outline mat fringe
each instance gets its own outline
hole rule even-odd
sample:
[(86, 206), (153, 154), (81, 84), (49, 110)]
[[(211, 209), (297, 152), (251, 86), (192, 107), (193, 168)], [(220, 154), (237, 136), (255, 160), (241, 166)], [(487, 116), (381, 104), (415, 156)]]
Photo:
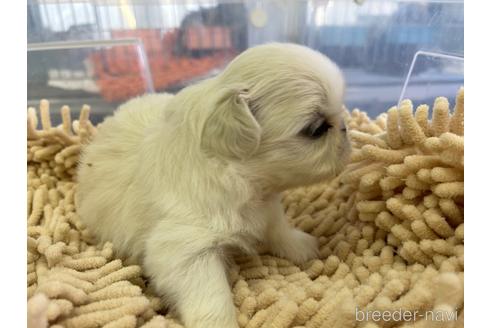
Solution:
[[(418, 106), (414, 113), (412, 104), (408, 99), (372, 120), (363, 112), (356, 109), (346, 115), (354, 152), (348, 166), (335, 181), (284, 192), (283, 203), (288, 217), (293, 225), (317, 237), (320, 243), (321, 257), (298, 267), (286, 260), (267, 255), (237, 257), (230, 273), (234, 300), (240, 327), (367, 327), (463, 327), (464, 313), (463, 287), (464, 256), (464, 88), (457, 93), (455, 110), (450, 114), (448, 99), (440, 97), (435, 100), (430, 121), (428, 105)], [(112, 245), (108, 242), (102, 247), (95, 246), (87, 229), (79, 220), (74, 200), (77, 185), (75, 175), (79, 152), (97, 131), (89, 120), (90, 106), (83, 106), (79, 119), (71, 121), (70, 108), (63, 106), (61, 110), (62, 124), (56, 127), (51, 126), (48, 100), (40, 103), (41, 124), (39, 129), (37, 110), (28, 108), (27, 131), (28, 182), (27, 191), (27, 287), (29, 327), (43, 328), (48, 327), (184, 327), (163, 309), (160, 300), (145, 289), (145, 283), (140, 266), (128, 266), (113, 255)], [(362, 311), (415, 311), (416, 321), (393, 320), (357, 321), (355, 309)], [(431, 321), (430, 314), (442, 315)]]

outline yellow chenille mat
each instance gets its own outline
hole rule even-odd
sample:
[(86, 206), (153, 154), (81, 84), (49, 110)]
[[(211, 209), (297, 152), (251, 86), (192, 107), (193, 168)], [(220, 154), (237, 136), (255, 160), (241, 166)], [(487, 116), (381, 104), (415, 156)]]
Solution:
[[(231, 272), (232, 290), (240, 327), (368, 327), (463, 327), (464, 314), (463, 293), (464, 259), (464, 93), (462, 88), (458, 93), (455, 108), (450, 110), (448, 100), (442, 97), (435, 100), (430, 121), (428, 105), (419, 105), (414, 112), (412, 102), (407, 101), (372, 120), (362, 111), (354, 110), (346, 117), (354, 149), (351, 163), (335, 181), (286, 192), (283, 199), (286, 213), (293, 225), (319, 238), (321, 258), (298, 267), (286, 260), (268, 255), (237, 257)], [(90, 233), (80, 222), (73, 202), (77, 186), (75, 174), (79, 151), (97, 130), (89, 121), (89, 107), (84, 105), (79, 120), (71, 120), (69, 107), (62, 107), (62, 125), (51, 127), (48, 101), (42, 101), (39, 110), (40, 125), (35, 108), (28, 109), (27, 266), (28, 321), (31, 327), (182, 327), (178, 320), (163, 309), (158, 298), (145, 288), (145, 283), (140, 266), (127, 266), (115, 257), (110, 242), (99, 248), (91, 244)]]

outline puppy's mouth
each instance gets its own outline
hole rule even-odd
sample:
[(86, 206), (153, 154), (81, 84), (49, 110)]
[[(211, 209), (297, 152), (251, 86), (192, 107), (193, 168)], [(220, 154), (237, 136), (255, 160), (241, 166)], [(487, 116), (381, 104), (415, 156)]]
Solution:
[(344, 169), (347, 164), (349, 164), (350, 160), (350, 156), (352, 151), (352, 148), (349, 140), (347, 138), (339, 147), (338, 149), (339, 153), (339, 165), (337, 165), (336, 171), (336, 175), (340, 174)]

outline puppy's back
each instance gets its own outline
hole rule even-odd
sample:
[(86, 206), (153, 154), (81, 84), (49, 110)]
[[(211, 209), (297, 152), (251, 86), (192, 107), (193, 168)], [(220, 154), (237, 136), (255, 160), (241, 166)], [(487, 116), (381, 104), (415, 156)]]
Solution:
[(145, 222), (139, 222), (137, 213), (145, 210), (138, 200), (145, 193), (136, 187), (134, 179), (136, 171), (140, 165), (145, 165), (139, 157), (139, 150), (148, 130), (156, 121), (161, 119), (166, 110), (166, 106), (173, 97), (169, 94), (152, 94), (133, 99), (119, 107), (113, 116), (107, 118), (98, 128), (98, 132), (92, 142), (83, 149), (78, 171), (78, 183), (77, 199), (78, 211), (82, 220), (96, 236), (101, 241), (111, 241), (116, 245), (116, 250), (123, 255), (128, 255), (125, 250), (131, 247), (134, 254), (138, 256), (142, 235), (145, 231), (146, 226)]

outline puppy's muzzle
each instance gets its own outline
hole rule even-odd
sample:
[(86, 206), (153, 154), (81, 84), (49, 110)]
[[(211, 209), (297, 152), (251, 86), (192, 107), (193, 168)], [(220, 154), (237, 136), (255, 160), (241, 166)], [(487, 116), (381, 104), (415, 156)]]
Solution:
[(346, 133), (347, 133), (347, 129), (345, 124), (346, 123), (342, 121), (341, 128), (341, 132)]

